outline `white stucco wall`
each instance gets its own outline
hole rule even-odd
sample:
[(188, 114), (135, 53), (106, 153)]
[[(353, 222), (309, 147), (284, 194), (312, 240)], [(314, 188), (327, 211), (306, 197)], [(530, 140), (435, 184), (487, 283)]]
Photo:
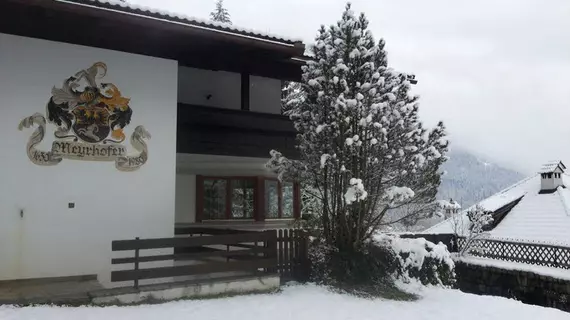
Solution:
[[(103, 284), (108, 285), (111, 267), (111, 241), (121, 239), (164, 237), (172, 236), (175, 216), (176, 118), (177, 88), (177, 62), (113, 51), (0, 34), (0, 151), (0, 280), (97, 274)], [(102, 82), (111, 82), (118, 86), (124, 96), (131, 98), (130, 105), (133, 110), (131, 122), (124, 130), (128, 138), (137, 125), (143, 125), (153, 137), (148, 141), (149, 159), (137, 172), (119, 172), (112, 162), (79, 161), (66, 159), (54, 166), (39, 166), (31, 163), (26, 154), (26, 144), (35, 127), (18, 131), (17, 126), (22, 119), (37, 112), (45, 114), (52, 87), (61, 87), (63, 80), (99, 61), (106, 63), (109, 69)], [(55, 126), (48, 124), (46, 138), (38, 147), (45, 151), (50, 149)], [(131, 152), (135, 152), (127, 139), (124, 143)], [(68, 202), (76, 203), (74, 209), (68, 209)]]
[(176, 172), (176, 214), (175, 223), (190, 223), (195, 222), (196, 213), (196, 175), (192, 174)]
[[(222, 71), (215, 71), (184, 67), (179, 67), (178, 76), (178, 102), (203, 106), (207, 106), (237, 110), (241, 110), (241, 74)], [(277, 114), (281, 114), (281, 80), (255, 76), (250, 76), (250, 110), (256, 112), (261, 112)]]

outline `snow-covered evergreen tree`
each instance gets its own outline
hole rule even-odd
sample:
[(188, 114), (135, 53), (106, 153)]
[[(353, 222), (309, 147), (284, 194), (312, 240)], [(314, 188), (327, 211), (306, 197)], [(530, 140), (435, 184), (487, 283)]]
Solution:
[[(302, 83), (288, 86), (289, 93), (283, 110), (293, 121), (298, 134), (298, 146), (301, 156), (301, 161), (290, 160), (277, 151), (271, 151), (272, 158), (268, 164), (283, 179), (297, 179), (311, 186), (316, 191), (321, 204), (320, 216), (322, 235), (326, 242), (340, 249), (358, 250), (381, 225), (393, 223), (385, 219), (386, 211), (408, 205), (420, 208), (429, 207), (434, 200), (440, 180), (439, 166), (445, 161), (448, 143), (446, 139), (444, 126), (440, 122), (431, 132), (424, 129), (418, 117), (418, 97), (410, 93), (411, 87), (407, 76), (388, 67), (384, 40), (376, 42), (368, 28), (368, 21), (363, 13), (357, 18), (348, 3), (340, 21), (327, 28), (322, 25), (311, 49), (314, 57), (303, 69)], [(421, 208), (412, 214), (422, 214)]]
[(231, 24), (231, 22), (230, 15), (228, 11), (223, 5), (223, 0), (218, 0), (216, 3), (216, 8), (210, 13), (210, 17), (212, 21), (214, 21), (224, 23)]

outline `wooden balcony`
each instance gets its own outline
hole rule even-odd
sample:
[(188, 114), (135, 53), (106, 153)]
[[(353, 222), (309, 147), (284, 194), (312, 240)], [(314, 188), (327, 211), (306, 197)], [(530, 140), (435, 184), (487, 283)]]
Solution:
[(239, 110), (234, 110), (183, 104), (178, 104), (177, 139), (177, 153), (205, 154), (250, 157), (259, 157), (268, 158), (270, 150), (275, 149), (290, 157), (296, 158), (299, 154), (295, 148), (295, 138), (296, 132), (291, 121), (284, 115), (268, 114)]

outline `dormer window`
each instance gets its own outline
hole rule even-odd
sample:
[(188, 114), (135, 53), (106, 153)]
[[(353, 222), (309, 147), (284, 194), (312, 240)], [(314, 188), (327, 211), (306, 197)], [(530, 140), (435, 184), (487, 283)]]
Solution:
[(566, 168), (564, 164), (560, 161), (553, 161), (543, 165), (540, 171), (541, 177), (541, 187), (540, 192), (541, 194), (554, 192), (560, 187), (565, 187), (562, 178), (562, 174)]

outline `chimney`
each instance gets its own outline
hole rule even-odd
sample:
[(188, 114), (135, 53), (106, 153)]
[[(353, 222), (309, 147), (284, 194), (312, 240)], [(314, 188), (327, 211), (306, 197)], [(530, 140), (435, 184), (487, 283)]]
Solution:
[(566, 168), (564, 164), (560, 161), (551, 161), (545, 164), (544, 164), (539, 172), (541, 175), (541, 185), (540, 194), (549, 193), (555, 192), (558, 187), (564, 187), (563, 176), (564, 171)]

